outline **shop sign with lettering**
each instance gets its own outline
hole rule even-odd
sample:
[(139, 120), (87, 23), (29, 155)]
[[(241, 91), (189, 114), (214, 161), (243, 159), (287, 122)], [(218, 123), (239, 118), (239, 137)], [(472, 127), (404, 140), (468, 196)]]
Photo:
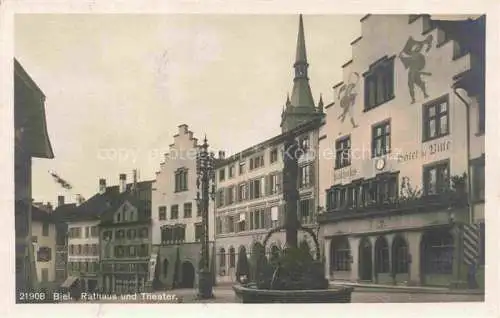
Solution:
[(334, 179), (336, 180), (341, 179), (352, 178), (358, 175), (359, 173), (359, 171), (355, 168), (349, 167), (345, 167), (347, 168), (340, 169), (335, 171), (334, 174)]
[(449, 151), (451, 148), (451, 143), (450, 139), (445, 141), (442, 141), (429, 144), (426, 148), (420, 150), (416, 150), (402, 153), (397, 156), (397, 162), (402, 163), (422, 158), (424, 159), (429, 156), (435, 155), (435, 154)]

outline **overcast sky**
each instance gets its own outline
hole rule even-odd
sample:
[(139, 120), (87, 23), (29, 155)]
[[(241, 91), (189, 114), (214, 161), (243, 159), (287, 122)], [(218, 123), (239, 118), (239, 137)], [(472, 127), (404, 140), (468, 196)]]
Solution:
[[(139, 169), (141, 180), (152, 180), (169, 145), (180, 124), (187, 124), (200, 140), (206, 132), (210, 144), (214, 150), (225, 149), (227, 154), (237, 152), (280, 133), (280, 116), (287, 92), (291, 92), (299, 15), (42, 15), (18, 15), (15, 20), (15, 55), (46, 96), (46, 112), (49, 134), (55, 155), (55, 159), (35, 159), (33, 163), (33, 198), (37, 201), (56, 201), (58, 195), (66, 195), (66, 201), (74, 201), (75, 194), (79, 193), (88, 198), (98, 191), (98, 178), (106, 178), (108, 185), (117, 184), (119, 173), (126, 173), (130, 181), (133, 168)], [(341, 65), (351, 58), (351, 42), (360, 35), (360, 16), (306, 16), (304, 22), (311, 86), (316, 104), (322, 92), (326, 104), (333, 99), (332, 86), (341, 81)], [(48, 170), (54, 171), (75, 187), (70, 191), (63, 190), (49, 175)]]

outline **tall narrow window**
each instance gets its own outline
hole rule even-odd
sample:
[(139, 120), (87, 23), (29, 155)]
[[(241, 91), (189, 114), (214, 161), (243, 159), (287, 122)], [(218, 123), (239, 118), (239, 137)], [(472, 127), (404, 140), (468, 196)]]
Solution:
[(160, 206), (159, 209), (159, 213), (158, 211), (159, 220), (166, 220), (166, 207), (164, 206)]
[(179, 168), (175, 173), (175, 192), (187, 191), (188, 189), (188, 170), (185, 168)]
[(448, 97), (446, 96), (428, 104), (424, 105), (424, 116), (423, 120), (424, 124), (423, 130), (424, 136), (424, 141), (425, 141), (440, 137), (447, 135), (449, 133), (449, 129), (448, 125), (449, 121), (448, 104)]
[(178, 210), (179, 212), (179, 206), (177, 205), (172, 205), (171, 208), (171, 219), (178, 219), (179, 215)]
[(273, 148), (271, 151), (270, 158), (270, 162), (271, 164), (277, 162), (278, 158), (278, 150), (277, 148)]
[(364, 74), (365, 78), (365, 110), (371, 109), (386, 102), (394, 97), (394, 85), (393, 81), (394, 75), (394, 58), (389, 59), (385, 58), (373, 64), (368, 72)]
[(372, 131), (372, 157), (378, 157), (386, 154), (390, 152), (391, 144), (390, 121), (386, 121), (384, 122), (373, 126)]
[(305, 188), (311, 186), (311, 173), (312, 167), (311, 165), (308, 165), (300, 167), (300, 171), (299, 180), (300, 188)]
[(245, 162), (243, 161), (239, 163), (239, 175), (242, 175), (245, 171)]
[(446, 191), (449, 187), (449, 162), (444, 162), (433, 165), (428, 166), (424, 168), (424, 191), (426, 195), (438, 194)]
[(346, 136), (341, 138), (336, 141), (335, 146), (336, 152), (335, 165), (335, 169), (339, 169), (350, 165), (351, 163), (351, 145), (350, 136)]
[(186, 203), (185, 202), (183, 208), (184, 212), (184, 218), (191, 218), (192, 216), (192, 203), (190, 202)]

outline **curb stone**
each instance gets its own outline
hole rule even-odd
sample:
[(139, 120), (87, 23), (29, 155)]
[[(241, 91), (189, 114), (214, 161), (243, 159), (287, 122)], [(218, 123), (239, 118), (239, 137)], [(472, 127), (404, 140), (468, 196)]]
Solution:
[(347, 286), (352, 287), (356, 290), (354, 291), (373, 292), (404, 293), (434, 294), (444, 294), (467, 295), (484, 295), (484, 290), (469, 290), (451, 289), (443, 288), (421, 287), (395, 286), (384, 285), (366, 284), (361, 284), (342, 282), (330, 282), (330, 286)]

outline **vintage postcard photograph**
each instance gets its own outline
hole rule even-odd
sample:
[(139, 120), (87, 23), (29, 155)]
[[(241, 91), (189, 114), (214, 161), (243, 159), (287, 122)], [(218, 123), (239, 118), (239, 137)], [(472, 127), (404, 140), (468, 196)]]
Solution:
[(310, 14), (298, 11), (280, 14), (152, 13), (17, 13), (12, 16), (12, 52), (8, 63), (13, 93), (11, 147), (14, 184), (11, 194), (15, 234), (9, 244), (14, 286), (8, 289), (18, 307), (32, 304), (61, 305), (159, 304), (174, 306), (178, 304), (346, 304), (389, 303), (457, 303), (484, 304), (487, 278), (486, 225), (486, 59), (488, 14), (377, 13), (373, 14)]

